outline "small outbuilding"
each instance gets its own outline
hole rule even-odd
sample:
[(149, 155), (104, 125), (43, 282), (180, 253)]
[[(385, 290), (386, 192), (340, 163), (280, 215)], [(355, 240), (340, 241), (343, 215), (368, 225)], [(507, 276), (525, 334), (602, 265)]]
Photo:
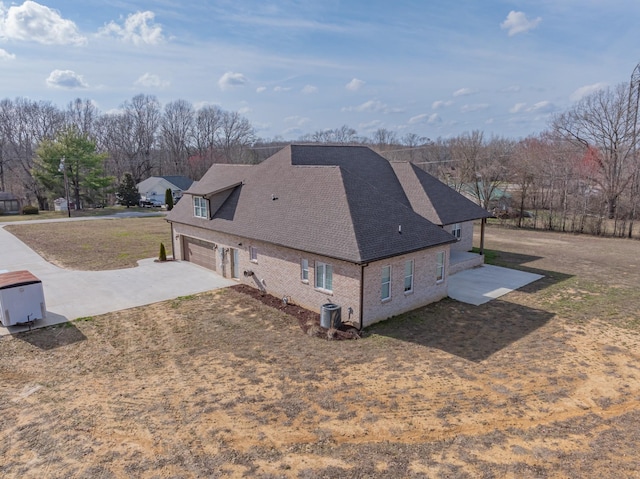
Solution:
[(46, 318), (46, 307), (42, 283), (38, 278), (28, 271), (22, 270), (23, 271), (6, 272), (0, 274), (0, 319), (3, 326), (7, 327)]
[(20, 203), (17, 196), (7, 192), (0, 191), (0, 215), (5, 214), (20, 214)]

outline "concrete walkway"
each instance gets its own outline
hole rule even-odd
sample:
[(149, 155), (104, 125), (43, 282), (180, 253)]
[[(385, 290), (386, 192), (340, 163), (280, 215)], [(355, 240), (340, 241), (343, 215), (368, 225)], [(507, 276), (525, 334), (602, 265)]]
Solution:
[(475, 305), (480, 305), (524, 286), (543, 277), (541, 275), (490, 265), (482, 265), (482, 266), (462, 271), (453, 275), (448, 278), (448, 291), (449, 297), (462, 302)]
[[(47, 309), (47, 318), (43, 321), (37, 321), (34, 327), (41, 327), (76, 319), (144, 305), (228, 286), (236, 283), (222, 277), (211, 271), (188, 262), (174, 261), (159, 263), (152, 258), (138, 261), (139, 267), (107, 271), (78, 271), (62, 269), (49, 263), (10, 233), (4, 230), (4, 225), (0, 223), (0, 270), (28, 270), (42, 281)], [(7, 328), (0, 325), (0, 336), (29, 329), (23, 326), (14, 326)]]

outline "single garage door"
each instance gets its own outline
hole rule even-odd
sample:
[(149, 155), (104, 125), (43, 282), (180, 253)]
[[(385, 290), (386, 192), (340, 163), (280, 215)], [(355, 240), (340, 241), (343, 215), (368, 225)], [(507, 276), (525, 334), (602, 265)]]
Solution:
[(216, 270), (216, 263), (215, 259), (216, 257), (213, 243), (190, 237), (183, 237), (184, 259), (209, 269)]

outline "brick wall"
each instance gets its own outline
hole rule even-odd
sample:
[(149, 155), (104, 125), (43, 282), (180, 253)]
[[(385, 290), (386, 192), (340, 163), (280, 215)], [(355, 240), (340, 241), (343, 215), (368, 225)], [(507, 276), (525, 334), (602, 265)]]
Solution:
[[(474, 225), (473, 221), (466, 222), (460, 223), (461, 229), (461, 236), (460, 241), (455, 243), (451, 244), (451, 250), (455, 251), (459, 251), (466, 252), (471, 250), (473, 246), (473, 235)], [(451, 233), (454, 225), (446, 225), (442, 227), (447, 232)]]
[[(226, 254), (223, 264), (219, 251), (226, 249), (238, 249), (239, 269), (238, 282), (260, 289), (279, 298), (286, 296), (294, 303), (319, 313), (323, 303), (334, 303), (342, 307), (342, 321), (350, 320), (357, 324), (360, 316), (360, 284), (361, 266), (338, 260), (231, 235), (205, 230), (195, 227), (174, 223), (174, 235), (178, 235), (175, 246), (175, 259), (183, 259), (182, 242), (183, 235), (215, 243), (217, 247), (216, 264), (218, 273), (231, 278), (231, 254)], [(368, 264), (364, 268), (365, 285), (364, 289), (363, 324), (365, 326), (437, 301), (447, 296), (447, 277), (449, 273), (449, 244), (422, 251)], [(333, 292), (328, 292), (315, 288), (315, 264), (319, 261), (333, 266)], [(382, 266), (392, 265), (391, 300), (381, 302), (381, 280)], [(405, 261), (414, 259), (414, 281), (413, 292), (404, 293)], [(436, 283), (436, 256), (439, 251), (445, 251), (445, 276), (442, 282)], [(305, 283), (301, 277), (301, 259), (307, 259), (309, 264), (309, 280)], [(250, 260), (250, 247), (257, 248), (257, 263)], [(250, 269), (254, 274), (246, 277), (242, 274)], [(349, 307), (353, 312), (349, 318)]]
[[(181, 236), (185, 235), (216, 243), (218, 247), (216, 258), (218, 272), (226, 277), (231, 277), (231, 257), (228, 253), (222, 265), (219, 250), (229, 248), (238, 249), (239, 271), (238, 282), (263, 290), (272, 295), (281, 298), (286, 296), (294, 303), (319, 313), (323, 303), (334, 303), (342, 306), (342, 319), (346, 322), (349, 318), (348, 309), (352, 308), (351, 320), (359, 322), (360, 266), (350, 263), (286, 248), (262, 242), (174, 223), (174, 235), (180, 235), (176, 243), (176, 259), (182, 259)], [(331, 265), (333, 269), (333, 285), (332, 292), (315, 289), (315, 267), (317, 261)], [(307, 259), (309, 267), (309, 280), (304, 283), (301, 277), (301, 259)], [(250, 247), (257, 248), (257, 263), (250, 260)], [(244, 277), (244, 270), (253, 270), (253, 276)]]
[[(447, 281), (449, 261), (449, 244), (414, 253), (400, 256), (387, 260), (379, 261), (368, 264), (364, 269), (365, 286), (364, 291), (364, 326), (387, 319), (398, 314), (412, 310), (439, 300), (447, 296)], [(381, 300), (381, 290), (382, 268), (391, 265), (391, 298), (385, 301)], [(406, 261), (414, 259), (414, 278), (413, 291), (408, 293), (404, 292), (405, 266)], [(437, 283), (436, 278), (436, 253), (445, 251), (445, 270), (444, 281)]]

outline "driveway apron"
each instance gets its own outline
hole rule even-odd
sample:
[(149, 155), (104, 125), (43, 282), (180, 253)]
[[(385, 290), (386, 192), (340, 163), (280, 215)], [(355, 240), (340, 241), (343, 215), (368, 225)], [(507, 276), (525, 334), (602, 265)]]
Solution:
[[(0, 226), (0, 270), (28, 270), (42, 281), (47, 309), (47, 319), (36, 322), (35, 328), (85, 317), (98, 315), (225, 287), (235, 283), (209, 270), (187, 262), (179, 261), (157, 262), (152, 258), (139, 261), (137, 267), (110, 271), (79, 271), (63, 269), (49, 263), (18, 239)], [(22, 326), (14, 326), (7, 328), (0, 326), (0, 336), (28, 329)]]

